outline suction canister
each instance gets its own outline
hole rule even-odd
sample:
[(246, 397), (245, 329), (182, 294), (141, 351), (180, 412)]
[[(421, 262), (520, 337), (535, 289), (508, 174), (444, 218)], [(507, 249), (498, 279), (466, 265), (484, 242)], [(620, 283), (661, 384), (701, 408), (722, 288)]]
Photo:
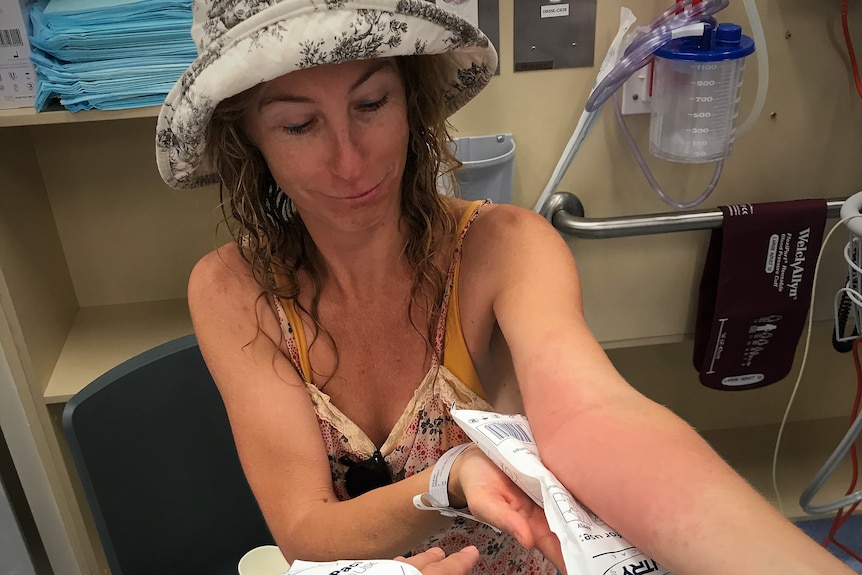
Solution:
[(650, 150), (653, 155), (670, 161), (686, 163), (700, 163), (713, 162), (727, 157), (731, 150), (735, 133), (745, 60), (755, 49), (753, 40), (743, 34), (739, 25), (723, 22), (716, 27), (706, 23), (703, 36), (685, 37), (672, 40), (655, 52), (650, 129)]

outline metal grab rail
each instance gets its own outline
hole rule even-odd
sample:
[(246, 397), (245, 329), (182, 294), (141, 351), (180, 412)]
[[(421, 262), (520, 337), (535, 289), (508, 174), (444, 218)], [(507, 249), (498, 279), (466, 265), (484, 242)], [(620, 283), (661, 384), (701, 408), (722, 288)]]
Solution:
[[(720, 228), (723, 222), (723, 212), (717, 209), (679, 212), (647, 214), (643, 215), (603, 218), (584, 218), (584, 207), (580, 200), (569, 192), (557, 192), (550, 196), (540, 212), (553, 224), (558, 231), (566, 235), (586, 239), (596, 239), (628, 237), (666, 233)], [(844, 199), (829, 199), (827, 203), (827, 214), (829, 218), (838, 218)]]

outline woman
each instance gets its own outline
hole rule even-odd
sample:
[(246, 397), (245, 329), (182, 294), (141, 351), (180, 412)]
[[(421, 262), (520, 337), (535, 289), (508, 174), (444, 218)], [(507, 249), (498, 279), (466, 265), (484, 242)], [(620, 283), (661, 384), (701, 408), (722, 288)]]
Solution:
[[(157, 158), (164, 181), (177, 188), (219, 183), (227, 213), (236, 223), (237, 240), (202, 258), (189, 281), (189, 304), (200, 347), (225, 402), (244, 470), (275, 538), (289, 561), (394, 556), (438, 546), (448, 553), (473, 543), (481, 553), (473, 573), (551, 573), (563, 568), (559, 545), (540, 510), (474, 447), (449, 451), (468, 441), (447, 413), (450, 406), (507, 412), (526, 409), (544, 461), (569, 490), (628, 539), (678, 575), (720, 573), (842, 573), (843, 566), (774, 511), (681, 420), (636, 392), (619, 376), (584, 323), (576, 268), (566, 244), (544, 219), (518, 207), (471, 204), (438, 194), (438, 176), (458, 165), (450, 150), (445, 119), (486, 85), (496, 67), (496, 53), (480, 30), (422, 0), (286, 0), (280, 3), (203, 0), (196, 3), (194, 34), (201, 54), (168, 97), (159, 119)], [(444, 483), (441, 507), (464, 508), (486, 524), (416, 509), (412, 499), (428, 491), (435, 468)], [(632, 455), (654, 463), (646, 472), (630, 473)]]

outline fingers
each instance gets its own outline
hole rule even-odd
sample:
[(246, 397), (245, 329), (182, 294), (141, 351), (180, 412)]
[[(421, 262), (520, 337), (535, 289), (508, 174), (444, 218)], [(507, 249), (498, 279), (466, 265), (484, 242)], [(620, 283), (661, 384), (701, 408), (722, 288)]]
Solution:
[(558, 536), (550, 530), (544, 510), (523, 494), (517, 494), (513, 497), (504, 499), (505, 503), (498, 504), (483, 508), (485, 520), (513, 536), (523, 547), (530, 549), (535, 548), (542, 552), (561, 572), (565, 573), (563, 556)]
[(421, 570), (424, 575), (467, 575), (472, 569), (478, 560), (480, 554), (475, 546), (470, 546), (452, 554), (438, 562), (430, 564)]
[(470, 546), (446, 557), (444, 552), (439, 548), (432, 548), (406, 559), (402, 556), (396, 557), (395, 559), (409, 564), (422, 571), (423, 575), (467, 575), (479, 559), (479, 553), (475, 546)]
[(551, 529), (544, 511), (536, 505), (529, 514), (528, 521), (530, 533), (534, 547), (543, 553), (543, 555), (553, 563), (556, 568), (564, 574), (566, 573), (560, 541), (558, 537)]
[(433, 563), (441, 561), (445, 558), (445, 553), (438, 547), (434, 547), (408, 558), (404, 558), (403, 556), (396, 557), (395, 560), (407, 563), (415, 567), (421, 571), (427, 566)]
[(478, 450), (476, 454), (468, 449), (459, 458), (464, 460), (459, 472), (471, 513), (478, 519), (490, 524), (514, 537), (522, 546), (529, 549), (536, 548), (541, 551), (559, 568), (563, 565), (562, 554), (557, 537), (551, 531), (543, 510), (493, 462)]
[(559, 539), (553, 532), (548, 533), (537, 537), (535, 546), (562, 574), (566, 574), (565, 564)]
[[(511, 535), (525, 548), (533, 548), (536, 544), (535, 524), (537, 513), (539, 517), (539, 526), (544, 518), (543, 510), (530, 500), (527, 496), (520, 492), (515, 492), (518, 488), (512, 484), (510, 493), (499, 493), (494, 497), (476, 502), (475, 506), (471, 503), (471, 511), (480, 519)], [(548, 529), (545, 521), (544, 528)]]

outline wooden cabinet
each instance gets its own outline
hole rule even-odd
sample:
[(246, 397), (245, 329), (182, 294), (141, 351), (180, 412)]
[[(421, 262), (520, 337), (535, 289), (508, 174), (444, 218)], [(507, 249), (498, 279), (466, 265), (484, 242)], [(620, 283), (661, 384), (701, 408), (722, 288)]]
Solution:
[[(37, 453), (36, 463), (50, 485), (50, 492), (32, 493), (28, 497), (53, 500), (56, 514), (52, 519), (33, 510), (42, 530), (53, 524), (60, 540), (68, 536), (68, 543), (57, 542), (57, 547), (71, 549), (78, 564), (57, 568), (57, 573), (103, 573), (104, 564), (67, 457), (58, 421), (65, 401), (93, 379), (123, 361), (155, 345), (192, 332), (185, 297), (187, 275), (198, 258), (228, 238), (216, 230), (221, 217), (215, 189), (179, 193), (163, 184), (154, 163), (155, 107), (122, 112), (44, 113), (10, 110), (0, 112), (0, 326), (7, 337), (0, 339), (0, 348), (10, 364), (13, 385), (27, 419), (27, 428), (6, 433), (11, 444), (22, 434), (31, 434)], [(48, 537), (46, 548), (55, 543)]]

